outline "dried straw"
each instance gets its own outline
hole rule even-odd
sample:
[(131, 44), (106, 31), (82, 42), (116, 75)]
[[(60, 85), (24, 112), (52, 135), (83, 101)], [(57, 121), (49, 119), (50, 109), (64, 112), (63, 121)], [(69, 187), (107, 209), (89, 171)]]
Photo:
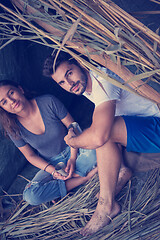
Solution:
[[(1, 39), (2, 40), (1, 48), (12, 41), (19, 39), (26, 39), (54, 48), (58, 48), (67, 51), (88, 68), (95, 71), (97, 64), (101, 64), (110, 68), (115, 68), (113, 70), (132, 86), (136, 92), (159, 103), (160, 97), (158, 93), (148, 86), (148, 82), (155, 82), (159, 84), (160, 68), (159, 58), (160, 54), (159, 49), (160, 39), (159, 35), (148, 28), (116, 5), (111, 1), (96, 0), (96, 2), (92, 0), (77, 0), (73, 2), (69, 0), (65, 1), (53, 0), (46, 1), (42, 0), (37, 1), (13, 0), (11, 1), (24, 12), (22, 14), (16, 7), (14, 12), (1, 4), (0, 5), (7, 13), (1, 15), (1, 23), (0, 28), (3, 34)], [(135, 79), (130, 72), (121, 73), (121, 69), (123, 69), (125, 64), (127, 66), (133, 65), (137, 67), (137, 75)], [(91, 62), (88, 65), (79, 54), (75, 54), (74, 50), (87, 55)], [(116, 81), (101, 73), (105, 79), (117, 85)], [(121, 88), (133, 91), (126, 85), (120, 84)], [(119, 65), (110, 64), (110, 59), (111, 59)], [(38, 23), (40, 27), (38, 29), (34, 22)]]
[[(119, 195), (119, 201), (122, 206), (122, 210), (121, 214), (114, 218), (109, 225), (106, 226), (98, 232), (93, 235), (86, 238), (81, 236), (79, 232), (81, 228), (85, 226), (86, 222), (89, 220), (95, 209), (97, 201), (96, 195), (99, 190), (99, 184), (98, 177), (94, 176), (90, 182), (83, 186), (71, 196), (67, 196), (55, 205), (49, 208), (34, 214), (31, 214), (31, 209), (27, 210), (27, 204), (24, 203), (21, 209), (5, 223), (1, 225), (1, 232), (9, 239), (57, 239), (55, 240), (64, 239), (90, 239), (94, 240), (101, 239), (115, 239), (113, 240), (121, 239), (126, 240), (131, 239), (148, 239), (149, 236), (152, 239), (158, 239), (160, 228), (159, 222), (160, 220), (160, 193), (159, 170), (154, 170), (146, 182), (136, 198), (134, 195), (133, 188), (130, 183), (124, 190), (122, 198)], [(132, 198), (135, 198), (133, 201)]]

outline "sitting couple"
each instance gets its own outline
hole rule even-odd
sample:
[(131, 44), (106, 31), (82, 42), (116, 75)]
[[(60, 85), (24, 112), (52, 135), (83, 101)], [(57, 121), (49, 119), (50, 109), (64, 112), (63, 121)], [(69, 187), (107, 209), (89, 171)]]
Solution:
[[(74, 121), (62, 103), (58, 99), (51, 95), (46, 95), (30, 99), (24, 91), (22, 87), (15, 82), (7, 80), (4, 80), (0, 82), (0, 120), (5, 132), (9, 135), (11, 139), (17, 147), (31, 164), (41, 169), (26, 187), (23, 194), (23, 198), (31, 205), (36, 205), (50, 201), (53, 201), (59, 198), (63, 198), (70, 190), (85, 183), (97, 172), (96, 151), (92, 150), (79, 149), (70, 147), (65, 143), (64, 138), (67, 133), (67, 128), (69, 128)], [(63, 176), (58, 172), (56, 171), (55, 167), (59, 162), (63, 162), (66, 166), (65, 170), (68, 174), (67, 176)]]
[[(0, 81), (0, 101), (1, 121), (5, 130), (15, 144), (31, 164), (41, 169), (24, 191), (24, 199), (31, 204), (36, 205), (48, 201), (52, 201), (57, 198), (65, 196), (67, 192), (89, 180), (97, 172), (96, 161), (98, 166), (98, 171), (100, 183), (100, 191), (99, 198), (96, 210), (88, 224), (81, 232), (82, 236), (92, 234), (108, 223), (115, 216), (120, 212), (120, 206), (115, 200), (115, 196), (130, 177), (132, 172), (124, 166), (121, 151), (121, 145), (126, 146), (128, 151), (143, 152), (160, 152), (159, 140), (160, 126), (159, 121), (160, 113), (158, 107), (150, 101), (114, 86), (90, 71), (88, 71), (78, 64), (76, 60), (66, 53), (61, 52), (56, 60), (55, 71), (53, 71), (53, 64), (56, 51), (54, 56), (47, 58), (44, 65), (43, 74), (53, 78), (61, 87), (70, 92), (78, 95), (82, 94), (95, 103), (95, 109), (91, 126), (79, 135), (76, 135), (71, 127), (67, 134), (66, 130), (73, 121), (73, 120), (65, 108), (55, 97), (46, 95), (32, 99), (28, 99), (23, 89), (16, 84), (9, 81)], [(67, 178), (56, 172), (55, 167), (57, 163), (62, 161), (67, 165), (66, 170), (68, 174)], [(110, 76), (121, 81), (120, 77), (116, 74), (107, 69), (101, 68)]]

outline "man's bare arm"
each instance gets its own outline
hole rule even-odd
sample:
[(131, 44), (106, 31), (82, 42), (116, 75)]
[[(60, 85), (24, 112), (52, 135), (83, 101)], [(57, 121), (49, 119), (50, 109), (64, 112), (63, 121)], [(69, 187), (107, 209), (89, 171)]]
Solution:
[(114, 120), (115, 110), (115, 101), (109, 101), (101, 104), (97, 107), (96, 107), (94, 112), (93, 115), (93, 119), (91, 127), (82, 132), (83, 133), (76, 137), (72, 136), (72, 132), (69, 132), (67, 136), (65, 138), (66, 143), (71, 146), (76, 148), (78, 147), (88, 149), (95, 149), (102, 146), (102, 145), (108, 141)]

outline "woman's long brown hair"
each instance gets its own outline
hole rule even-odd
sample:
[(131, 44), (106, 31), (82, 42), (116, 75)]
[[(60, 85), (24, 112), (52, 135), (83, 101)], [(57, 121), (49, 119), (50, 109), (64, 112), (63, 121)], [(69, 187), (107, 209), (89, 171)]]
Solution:
[[(6, 111), (1, 107), (0, 108), (0, 124), (2, 125), (4, 132), (5, 136), (9, 135), (8, 134), (12, 136), (17, 137), (19, 136), (19, 127), (16, 122), (16, 115), (8, 112)], [(17, 82), (9, 80), (1, 80), (0, 83), (0, 87), (2, 86), (6, 86), (8, 85), (13, 86), (17, 88), (19, 87), (19, 84)], [(31, 99), (31, 96), (28, 96), (26, 90), (24, 95), (25, 95), (27, 99)]]

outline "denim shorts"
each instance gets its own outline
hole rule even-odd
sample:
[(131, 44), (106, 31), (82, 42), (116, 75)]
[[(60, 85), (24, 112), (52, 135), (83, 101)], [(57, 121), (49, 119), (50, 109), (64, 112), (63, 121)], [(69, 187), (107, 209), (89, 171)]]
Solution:
[(127, 148), (126, 146), (127, 151), (139, 152), (144, 153), (160, 153), (160, 118), (158, 117), (154, 117), (150, 116), (148, 117), (128, 116), (122, 116), (125, 122), (127, 130)]
[[(47, 172), (40, 170), (26, 187), (23, 193), (23, 199), (32, 205), (37, 205), (59, 198), (63, 198), (67, 193), (66, 187), (65, 185), (65, 181), (58, 179), (53, 179), (52, 175)], [(88, 172), (92, 170), (96, 165), (97, 164), (96, 159), (96, 151), (94, 150), (90, 150), (80, 149), (79, 152), (76, 162), (75, 173), (76, 173), (81, 176), (86, 176)], [(66, 149), (57, 156), (52, 158), (48, 159), (48, 163), (49, 162), (54, 166), (59, 162), (63, 162), (66, 164), (70, 157), (70, 147), (67, 147)]]

